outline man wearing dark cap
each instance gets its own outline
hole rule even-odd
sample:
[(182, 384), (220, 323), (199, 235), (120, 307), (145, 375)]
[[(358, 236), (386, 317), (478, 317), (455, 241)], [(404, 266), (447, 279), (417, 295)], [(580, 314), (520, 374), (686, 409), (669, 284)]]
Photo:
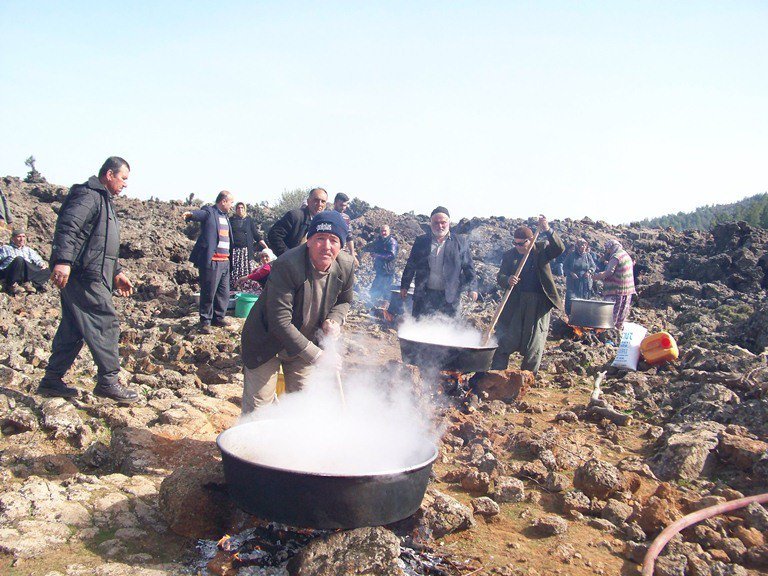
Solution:
[(16, 227), (11, 234), (11, 243), (0, 248), (0, 277), (4, 282), (5, 291), (14, 295), (20, 294), (25, 291), (19, 284), (25, 284), (28, 291), (45, 291), (45, 285), (50, 275), (50, 271), (42, 257), (33, 249), (27, 245), (26, 230)]
[(353, 299), (354, 274), (352, 256), (341, 251), (347, 238), (348, 228), (340, 213), (333, 211), (324, 211), (314, 216), (309, 225), (306, 242), (286, 252), (273, 263), (269, 279), (260, 297), (251, 310), (244, 324), (241, 341), (241, 348), (244, 367), (244, 387), (241, 413), (246, 414), (265, 404), (271, 403), (275, 396), (279, 367), (284, 371), (286, 392), (294, 392), (300, 390), (324, 353), (318, 344), (321, 335), (335, 337), (339, 334)]
[(313, 217), (325, 209), (328, 198), (327, 191), (322, 188), (312, 188), (306, 200), (306, 205), (300, 208), (286, 212), (270, 229), (268, 233), (268, 245), (274, 252), (278, 256), (290, 249), (298, 246), (305, 241), (309, 225)]
[(473, 301), (477, 299), (476, 276), (467, 237), (450, 233), (450, 216), (446, 207), (438, 206), (430, 214), (430, 232), (417, 238), (414, 243), (402, 275), (400, 295), (405, 300), (411, 281), (415, 282), (413, 301), (413, 315), (417, 318), (424, 315), (439, 313), (452, 317), (458, 313), (461, 291), (466, 290)]
[(77, 389), (66, 385), (62, 378), (74, 362), (85, 342), (98, 369), (94, 394), (128, 404), (138, 400), (138, 393), (119, 384), (119, 323), (112, 299), (113, 290), (125, 298), (133, 294), (133, 285), (119, 265), (120, 231), (113, 200), (127, 185), (130, 167), (124, 159), (114, 156), (107, 159), (96, 176), (92, 176), (86, 183), (73, 186), (61, 206), (55, 228), (51, 257), (53, 282), (60, 290), (62, 312), (59, 326), (52, 343), (52, 351), (37, 393), (48, 396), (69, 397), (77, 395)]
[(540, 215), (538, 223), (539, 238), (546, 241), (537, 242), (532, 248), (519, 277), (514, 276), (518, 266), (530, 246), (534, 235), (529, 227), (523, 226), (516, 229), (513, 234), (514, 248), (504, 253), (497, 277), (498, 283), (502, 290), (513, 289), (496, 326), (496, 334), (499, 345), (494, 355), (491, 368), (495, 370), (504, 370), (508, 368), (509, 357), (512, 352), (519, 352), (523, 357), (521, 369), (538, 373), (549, 327), (551, 309), (555, 307), (562, 310), (563, 306), (548, 263), (564, 252), (564, 245), (557, 233), (551, 230), (545, 217)]

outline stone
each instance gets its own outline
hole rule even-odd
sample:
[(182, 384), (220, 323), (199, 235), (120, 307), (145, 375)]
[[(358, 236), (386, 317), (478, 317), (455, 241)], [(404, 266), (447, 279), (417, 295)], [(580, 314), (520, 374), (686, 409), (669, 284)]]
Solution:
[(33, 431), (38, 428), (38, 421), (36, 416), (29, 408), (21, 406), (17, 406), (0, 419), (0, 429), (7, 435)]
[(747, 526), (752, 527), (762, 532), (768, 531), (768, 510), (766, 510), (764, 506), (758, 503), (752, 503), (744, 508), (742, 513), (746, 522)]
[(666, 440), (665, 446), (656, 456), (652, 468), (655, 474), (662, 480), (695, 480), (708, 473), (715, 465), (714, 451), (718, 444), (718, 434), (723, 429), (722, 425), (712, 422), (697, 422), (684, 427), (682, 432), (671, 434)]
[(646, 534), (651, 535), (655, 535), (674, 522), (684, 516), (677, 507), (668, 500), (660, 498), (656, 496), (651, 496), (639, 512), (636, 519), (638, 523)]
[(627, 482), (622, 472), (612, 464), (594, 459), (592, 459), (581, 465), (575, 472), (573, 481), (574, 487), (580, 490), (589, 497), (602, 499), (606, 499), (614, 494), (625, 490), (627, 486)]
[(562, 508), (564, 513), (576, 512), (582, 514), (588, 514), (591, 510), (591, 502), (588, 496), (578, 490), (573, 490), (565, 493), (562, 496)]
[(742, 560), (746, 552), (746, 547), (742, 541), (737, 538), (730, 537), (728, 538), (724, 538), (719, 542), (718, 548), (726, 553), (731, 562), (738, 563)]
[(633, 521), (627, 524), (624, 529), (624, 534), (627, 540), (638, 542), (643, 542), (647, 540), (647, 536), (638, 523)]
[(53, 431), (54, 437), (70, 439), (77, 437), (81, 432), (84, 426), (82, 419), (74, 406), (66, 400), (61, 398), (51, 398), (43, 402), (41, 406), (42, 416), (42, 424), (45, 429)]
[(531, 522), (531, 529), (538, 535), (547, 537), (565, 534), (568, 530), (568, 522), (562, 517), (555, 515), (548, 515), (536, 519)]
[(500, 512), (500, 507), (495, 501), (487, 497), (481, 497), (472, 499), (471, 504), (474, 514), (486, 517), (490, 517), (498, 515)]
[(747, 527), (741, 525), (737, 525), (731, 529), (731, 532), (735, 538), (737, 538), (748, 548), (764, 545), (765, 539), (763, 533), (756, 529)]
[(748, 576), (747, 570), (742, 566), (735, 564), (730, 564), (719, 561), (712, 563), (710, 570), (711, 576)]
[(688, 562), (686, 557), (682, 555), (668, 555), (659, 557), (656, 560), (653, 572), (655, 576), (686, 576), (686, 570)]
[(753, 547), (748, 549), (745, 560), (746, 564), (753, 567), (765, 569), (768, 568), (768, 545), (764, 544), (762, 545)]
[(387, 575), (398, 576), (405, 574), (398, 565), (400, 550), (399, 539), (390, 531), (381, 527), (366, 527), (353, 530), (337, 532), (311, 541), (290, 560), (287, 566), (288, 573), (292, 576)]
[(173, 532), (186, 537), (197, 538), (221, 538), (234, 515), (235, 509), (226, 492), (226, 483), (221, 463), (217, 462), (206, 468), (182, 467), (176, 470), (162, 482), (159, 493), (158, 504), (161, 513)]
[(602, 518), (618, 526), (626, 522), (627, 519), (632, 515), (633, 511), (632, 507), (624, 503), (614, 499), (609, 499), (606, 504), (601, 513)]
[(481, 472), (476, 469), (470, 469), (468, 473), (461, 479), (461, 487), (470, 492), (485, 494), (489, 492), (491, 480), (487, 472)]
[(545, 484), (545, 488), (551, 492), (562, 492), (568, 489), (571, 484), (567, 476), (556, 472), (551, 472), (547, 477)]
[(617, 526), (611, 522), (607, 520), (600, 518), (591, 518), (588, 523), (589, 526), (603, 532), (613, 533), (617, 532)]
[(472, 380), (472, 384), (477, 392), (487, 394), (488, 401), (497, 400), (509, 403), (522, 399), (527, 391), (534, 385), (535, 378), (532, 372), (519, 370), (507, 370), (497, 371), (491, 370)]
[(525, 491), (524, 484), (520, 479), (509, 477), (500, 477), (496, 479), (492, 498), (499, 503), (522, 502), (525, 496)]
[(758, 440), (730, 434), (722, 433), (720, 436), (717, 448), (718, 457), (723, 460), (730, 463), (741, 470), (751, 470), (754, 464), (758, 462), (768, 449), (768, 443)]

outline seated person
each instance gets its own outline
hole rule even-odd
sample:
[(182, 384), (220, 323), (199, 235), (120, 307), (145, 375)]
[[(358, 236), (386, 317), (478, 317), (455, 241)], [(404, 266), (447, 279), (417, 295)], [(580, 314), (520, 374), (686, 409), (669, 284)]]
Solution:
[(0, 277), (4, 282), (5, 291), (14, 295), (23, 293), (24, 289), (18, 284), (29, 283), (26, 287), (28, 292), (42, 291), (46, 290), (45, 284), (50, 276), (50, 271), (41, 256), (34, 250), (28, 246), (25, 230), (18, 228), (11, 232), (11, 243), (0, 248)]
[(246, 280), (257, 284), (256, 288), (257, 288), (259, 292), (266, 282), (271, 271), (271, 263), (277, 258), (270, 248), (266, 248), (259, 253), (259, 261), (261, 265), (249, 274), (240, 278), (239, 283), (244, 284)]

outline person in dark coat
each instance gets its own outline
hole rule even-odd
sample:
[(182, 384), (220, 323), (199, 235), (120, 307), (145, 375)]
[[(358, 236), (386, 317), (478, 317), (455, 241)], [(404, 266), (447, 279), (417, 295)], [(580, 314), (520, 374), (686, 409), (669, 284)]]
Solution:
[(496, 328), (496, 333), (499, 344), (492, 361), (491, 370), (504, 370), (508, 368), (509, 356), (513, 351), (523, 354), (522, 370), (538, 372), (547, 336), (552, 308), (562, 309), (562, 303), (554, 281), (549, 263), (564, 251), (564, 244), (555, 231), (551, 230), (544, 216), (540, 216), (538, 224), (540, 235), (546, 236), (546, 241), (535, 243), (518, 279), (514, 275), (518, 265), (533, 239), (533, 232), (526, 226), (517, 228), (514, 233), (514, 248), (504, 253), (497, 277), (498, 284), (504, 290), (514, 287), (499, 318)]
[(430, 232), (415, 240), (402, 275), (400, 293), (402, 300), (406, 299), (411, 282), (415, 282), (413, 301), (413, 317), (418, 317), (435, 313), (441, 313), (452, 317), (458, 314), (461, 292), (466, 290), (473, 301), (477, 299), (477, 281), (468, 241), (465, 236), (450, 234), (450, 215), (446, 208), (439, 206), (430, 214)]
[(369, 252), (373, 259), (373, 267), (376, 275), (369, 290), (371, 302), (374, 306), (381, 300), (389, 300), (395, 273), (395, 265), (399, 247), (397, 241), (391, 234), (390, 226), (385, 224), (380, 227), (378, 238), (364, 247), (364, 251)]
[(566, 278), (566, 291), (565, 310), (567, 314), (571, 314), (571, 301), (573, 298), (584, 299), (589, 299), (592, 294), (593, 279), (592, 277), (596, 270), (596, 265), (588, 249), (588, 245), (587, 241), (583, 239), (578, 239), (575, 244), (575, 249), (567, 257), (564, 264), (564, 271)]
[(225, 317), (228, 306), (230, 294), (229, 278), (230, 256), (232, 232), (228, 216), (234, 202), (233, 195), (227, 191), (220, 191), (213, 206), (206, 206), (199, 210), (183, 212), (183, 219), (201, 222), (201, 230), (189, 259), (199, 269), (200, 285), (200, 297), (199, 308), (200, 322), (199, 331), (204, 334), (211, 334), (211, 326), (228, 326), (231, 322)]
[(241, 348), (244, 367), (244, 386), (241, 411), (244, 415), (265, 404), (271, 403), (275, 395), (279, 367), (284, 371), (286, 392), (300, 391), (325, 352), (318, 346), (320, 334), (334, 337), (338, 336), (353, 299), (354, 275), (354, 261), (350, 255), (341, 251), (345, 242), (348, 229), (341, 215), (334, 211), (323, 211), (313, 218), (309, 226), (307, 242), (285, 253), (275, 261), (263, 292), (252, 308), (244, 324), (241, 340)]
[(33, 292), (37, 291), (42, 292), (46, 290), (45, 285), (49, 278), (50, 271), (42, 257), (27, 244), (27, 238), (25, 230), (20, 228), (15, 228), (11, 234), (11, 243), (0, 248), (0, 277), (3, 281), (6, 292), (16, 295), (25, 291), (19, 284), (25, 284), (28, 291)]
[(0, 189), (0, 229), (7, 228), (11, 226), (13, 222), (13, 216), (7, 198), (4, 193)]
[(53, 282), (61, 291), (61, 320), (52, 344), (52, 352), (37, 392), (47, 396), (70, 397), (77, 395), (77, 389), (67, 386), (62, 379), (73, 363), (85, 341), (98, 368), (97, 384), (92, 393), (124, 403), (131, 403), (138, 400), (138, 394), (118, 383), (120, 367), (118, 351), (119, 323), (112, 299), (113, 289), (122, 297), (131, 296), (134, 287), (122, 270), (118, 259), (120, 240), (119, 225), (112, 201), (125, 187), (130, 171), (128, 163), (120, 157), (109, 157), (101, 168), (98, 176), (92, 176), (86, 183), (73, 186), (61, 206), (55, 228), (51, 257)]
[(232, 230), (231, 260), (230, 271), (230, 287), (237, 289), (240, 277), (247, 276), (252, 270), (252, 263), (256, 260), (254, 247), (258, 246), (260, 250), (267, 247), (255, 221), (247, 213), (246, 205), (242, 202), (238, 202), (235, 206), (235, 215), (230, 218), (230, 223)]
[(268, 233), (268, 245), (278, 257), (286, 251), (299, 245), (305, 241), (309, 225), (313, 217), (325, 209), (328, 197), (326, 190), (319, 188), (313, 188), (309, 193), (307, 200), (307, 205), (301, 208), (287, 212), (271, 227)]

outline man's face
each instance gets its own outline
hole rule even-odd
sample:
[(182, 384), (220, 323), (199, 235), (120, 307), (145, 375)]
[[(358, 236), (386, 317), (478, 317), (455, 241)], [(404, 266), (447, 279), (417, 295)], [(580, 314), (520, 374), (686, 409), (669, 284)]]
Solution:
[(390, 236), (390, 230), (389, 226), (382, 226), (380, 229), (380, 235), (382, 238), (386, 238)]
[(221, 211), (226, 214), (230, 211), (234, 203), (234, 199), (232, 195), (227, 195), (219, 202), (218, 206)]
[(123, 189), (127, 186), (127, 180), (130, 172), (127, 166), (123, 165), (118, 171), (108, 170), (105, 177), (106, 181), (105, 186), (112, 196), (116, 196), (120, 194)]
[(519, 254), (525, 254), (531, 240), (529, 239), (522, 239), (513, 237), (513, 242), (516, 249)]
[(318, 232), (311, 236), (307, 241), (307, 245), (310, 259), (313, 265), (317, 270), (324, 271), (328, 270), (331, 265), (338, 255), (341, 249), (341, 243), (339, 239), (335, 234)]
[(327, 201), (327, 193), (322, 190), (314, 190), (310, 195), (307, 200), (307, 205), (311, 214), (314, 216), (325, 209)]
[(576, 251), (579, 255), (584, 254), (587, 250), (587, 244), (583, 242), (580, 242), (576, 244)]
[(245, 205), (241, 204), (238, 204), (235, 209), (235, 211), (236, 215), (240, 218), (244, 218), (246, 215), (246, 209)]
[(341, 200), (336, 200), (334, 203), (334, 210), (340, 213), (341, 213), (345, 212), (348, 207), (350, 202)]
[(26, 245), (27, 241), (26, 234), (20, 234), (16, 235), (11, 238), (11, 242), (15, 247), (20, 248), (24, 247)]
[(431, 217), (430, 224), (433, 236), (439, 238), (443, 238), (448, 235), (450, 226), (450, 220), (448, 216), (442, 213), (436, 213)]

